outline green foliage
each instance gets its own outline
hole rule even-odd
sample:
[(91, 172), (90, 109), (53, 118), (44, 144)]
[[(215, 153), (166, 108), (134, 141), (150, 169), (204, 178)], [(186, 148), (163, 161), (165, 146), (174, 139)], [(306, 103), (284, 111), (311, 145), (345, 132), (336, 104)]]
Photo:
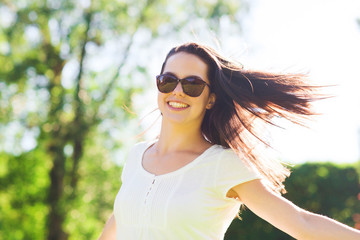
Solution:
[(0, 184), (1, 189), (0, 239), (93, 239), (97, 237), (111, 211), (116, 192), (120, 186), (119, 180), (121, 168), (114, 164), (124, 144), (130, 144), (128, 133), (135, 135), (135, 130), (140, 131), (134, 124), (133, 99), (150, 86), (149, 68), (154, 52), (150, 51), (154, 38), (172, 39), (180, 35), (179, 29), (193, 30), (199, 22), (205, 23), (213, 30), (217, 30), (223, 17), (229, 17), (236, 24), (238, 20), (236, 14), (242, 6), (239, 1), (196, 1), (190, 0), (173, 2), (166, 0), (111, 1), (39, 0), (2, 0), (0, 4)]
[[(51, 165), (51, 159), (46, 155), (42, 149), (36, 149), (32, 151), (16, 157), (5, 153), (0, 154), (1, 163), (0, 182), (0, 240), (35, 239), (45, 239), (47, 231), (46, 227), (47, 216), (49, 211), (47, 203), (47, 189), (49, 185), (49, 179), (48, 175)], [(81, 177), (79, 182), (76, 196), (71, 205), (64, 204), (63, 208), (68, 214), (64, 225), (66, 230), (71, 233), (69, 239), (96, 239), (104, 225), (104, 223), (111, 213), (114, 199), (121, 185), (120, 179), (121, 171), (121, 167), (117, 166), (110, 159), (109, 152), (101, 148), (94, 147), (94, 140), (89, 140), (86, 144), (93, 147), (91, 151), (87, 151), (84, 157), (88, 161), (82, 161), (79, 171)], [(90, 134), (91, 139), (96, 139), (93, 134)], [(102, 142), (97, 139), (97, 143)]]
[(48, 212), (48, 207), (46, 203), (47, 189), (49, 185), (48, 172), (52, 163), (49, 158), (42, 149), (36, 149), (32, 151), (18, 156), (14, 156), (2, 153), (0, 156), (1, 171), (0, 180), (0, 239), (42, 239), (46, 232), (46, 219)]
[[(357, 197), (360, 191), (359, 186), (359, 176), (356, 170), (356, 166), (349, 166), (343, 167), (328, 163), (307, 163), (295, 167), (289, 179), (286, 180), (285, 184), (288, 192), (285, 197), (300, 207), (312, 212), (318, 213), (330, 217), (348, 225), (354, 227), (355, 223), (353, 217), (354, 213), (360, 213), (360, 205)], [(272, 226), (252, 213), (249, 209), (244, 209), (241, 214), (242, 220), (235, 219), (227, 232), (225, 239), (239, 239), (253, 240), (257, 239), (280, 240), (293, 239), (293, 238)]]
[(104, 224), (112, 212), (113, 204), (116, 195), (121, 185), (120, 177), (121, 175), (121, 167), (115, 165), (113, 161), (111, 161), (110, 152), (102, 148), (95, 148), (96, 144), (102, 143), (104, 139), (98, 139), (95, 133), (90, 133), (86, 145), (90, 147), (91, 145), (91, 150), (85, 152), (84, 156), (83, 156), (86, 161), (82, 161), (79, 168), (79, 174), (80, 178), (77, 189), (77, 194), (71, 205), (66, 207), (68, 213), (64, 226), (67, 232), (71, 233), (68, 240), (76, 240), (97, 239), (104, 226)]

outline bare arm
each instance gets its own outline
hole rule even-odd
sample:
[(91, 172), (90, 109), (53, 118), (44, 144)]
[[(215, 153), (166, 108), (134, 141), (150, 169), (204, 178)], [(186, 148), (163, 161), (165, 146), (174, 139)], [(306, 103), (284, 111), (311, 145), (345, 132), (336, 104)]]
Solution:
[(102, 233), (98, 240), (115, 240), (116, 238), (116, 228), (115, 219), (113, 214), (112, 213), (110, 217), (107, 221), (104, 228)]
[(357, 230), (327, 217), (312, 213), (304, 210), (298, 207), (286, 199), (272, 192), (265, 187), (260, 180), (254, 180), (235, 186), (232, 190), (246, 206), (259, 216), (281, 230), (287, 233), (293, 237), (300, 240), (310, 240), (314, 239), (321, 240), (337, 240), (341, 239), (354, 240), (360, 239), (360, 231)]

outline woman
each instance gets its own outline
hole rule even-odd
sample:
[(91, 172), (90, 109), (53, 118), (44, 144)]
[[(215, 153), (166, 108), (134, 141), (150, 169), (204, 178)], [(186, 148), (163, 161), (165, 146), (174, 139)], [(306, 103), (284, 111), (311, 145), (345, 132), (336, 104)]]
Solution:
[(280, 116), (299, 124), (308, 116), (313, 114), (309, 103), (317, 98), (312, 91), (314, 87), (307, 85), (302, 75), (274, 74), (244, 70), (242, 66), (224, 58), (211, 48), (194, 43), (187, 43), (174, 48), (168, 54), (163, 64), (160, 75), (156, 78), (158, 90), (158, 103), (162, 116), (161, 133), (156, 141), (137, 144), (130, 152), (122, 174), (122, 185), (114, 203), (114, 213), (107, 222), (100, 239), (222, 239), (227, 229), (243, 203), (260, 217), (297, 239), (360, 239), (360, 232), (326, 217), (305, 211), (279, 195), (284, 191), (283, 181), (290, 172), (278, 162), (268, 160), (256, 152), (255, 146), (260, 142), (267, 144), (262, 135), (261, 123), (272, 124), (271, 119), (275, 116)]

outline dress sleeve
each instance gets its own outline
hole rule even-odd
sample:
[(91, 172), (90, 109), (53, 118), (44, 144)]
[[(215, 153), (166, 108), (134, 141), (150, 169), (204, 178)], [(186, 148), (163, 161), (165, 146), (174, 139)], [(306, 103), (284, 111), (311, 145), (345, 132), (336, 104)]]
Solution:
[(215, 183), (217, 191), (221, 194), (221, 196), (225, 198), (228, 191), (235, 186), (242, 183), (256, 179), (260, 179), (261, 177), (260, 173), (255, 169), (245, 164), (243, 160), (239, 158), (239, 157), (234, 151), (230, 149), (225, 149), (220, 155), (218, 160), (216, 177), (215, 179), (216, 183)]

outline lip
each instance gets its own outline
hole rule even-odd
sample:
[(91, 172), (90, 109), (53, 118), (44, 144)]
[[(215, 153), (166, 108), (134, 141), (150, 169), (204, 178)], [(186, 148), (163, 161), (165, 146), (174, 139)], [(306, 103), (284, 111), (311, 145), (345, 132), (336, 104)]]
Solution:
[(176, 102), (189, 105), (189, 104), (183, 101), (177, 100), (168, 99), (166, 100), (167, 104), (169, 102)]
[[(187, 109), (191, 106), (190, 105), (184, 102), (177, 100), (167, 100), (166, 103), (168, 107), (169, 108), (174, 111), (182, 111)], [(186, 104), (187, 106), (188, 107), (182, 108), (176, 108), (170, 105), (169, 102), (178, 102), (176, 103)]]

